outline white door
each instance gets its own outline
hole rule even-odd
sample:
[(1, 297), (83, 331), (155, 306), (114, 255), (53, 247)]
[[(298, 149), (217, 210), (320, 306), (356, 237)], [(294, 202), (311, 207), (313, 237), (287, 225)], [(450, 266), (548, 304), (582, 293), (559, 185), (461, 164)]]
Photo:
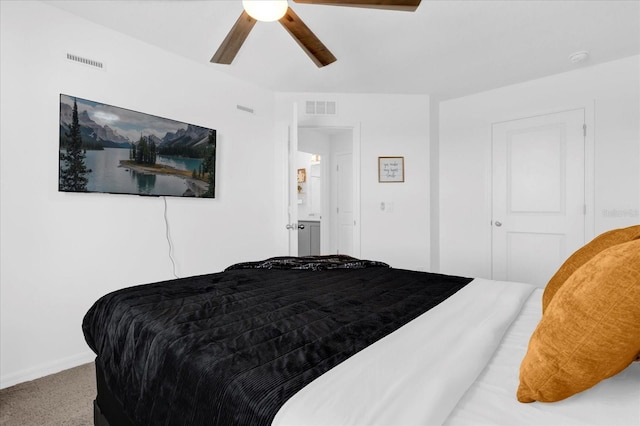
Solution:
[(336, 209), (337, 225), (337, 253), (355, 256), (354, 253), (353, 237), (354, 233), (354, 202), (353, 179), (353, 169), (352, 152), (336, 154), (336, 181), (337, 189), (336, 193), (337, 197)]
[(492, 272), (493, 279), (526, 282), (544, 286), (567, 257), (584, 243), (585, 217), (585, 132), (584, 110), (580, 109), (492, 124), (492, 184), (493, 188), (492, 223)]

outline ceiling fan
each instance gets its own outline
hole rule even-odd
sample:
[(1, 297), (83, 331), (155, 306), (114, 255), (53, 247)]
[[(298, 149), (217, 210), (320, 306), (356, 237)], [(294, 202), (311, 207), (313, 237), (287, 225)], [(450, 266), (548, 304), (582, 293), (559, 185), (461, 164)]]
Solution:
[[(273, 21), (278, 20), (319, 68), (337, 61), (335, 57), (288, 5), (287, 0), (272, 1), (260, 0), (243, 0), (244, 10), (210, 61), (211, 63), (231, 64), (257, 20), (266, 21)], [(404, 11), (415, 11), (422, 0), (292, 0), (297, 3), (373, 8)], [(266, 16), (260, 16), (264, 12)]]

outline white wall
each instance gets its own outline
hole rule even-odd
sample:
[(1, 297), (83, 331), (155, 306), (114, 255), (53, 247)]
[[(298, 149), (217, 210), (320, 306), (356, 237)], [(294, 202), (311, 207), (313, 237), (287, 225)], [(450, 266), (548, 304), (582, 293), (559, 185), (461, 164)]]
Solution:
[[(361, 151), (353, 153), (360, 159), (360, 200), (361, 248), (360, 257), (384, 261), (398, 268), (430, 270), (429, 225), (429, 184), (429, 97), (424, 95), (335, 94), (289, 93), (276, 94), (276, 136), (281, 152), (286, 152), (287, 132), (293, 114), (292, 105), (298, 101), (298, 117), (300, 126), (353, 127), (359, 129)], [(377, 156), (405, 156), (405, 183), (378, 183)], [(334, 117), (304, 115), (305, 100), (338, 101), (338, 114)], [(278, 157), (281, 174), (281, 187), (286, 188), (286, 156), (282, 154)], [(282, 224), (287, 223), (285, 191), (280, 199)], [(393, 203), (393, 212), (382, 212), (379, 207), (382, 201)], [(284, 251), (287, 246), (287, 234), (283, 231), (279, 241)]]
[[(178, 276), (185, 276), (218, 271), (237, 261), (264, 258), (278, 253), (274, 243), (277, 212), (272, 200), (280, 190), (274, 180), (273, 93), (230, 78), (216, 70), (205, 57), (201, 66), (38, 2), (1, 2), (1, 107), (0, 298), (0, 387), (4, 387), (94, 359), (80, 331), (83, 315), (97, 298), (112, 290), (136, 284), (174, 278), (165, 231), (163, 198), (96, 194), (58, 193), (58, 136), (59, 93), (67, 94), (216, 129), (218, 137), (217, 192), (215, 200), (168, 198), (168, 216)], [(98, 70), (66, 60), (67, 52), (105, 62), (105, 70)], [(237, 110), (237, 104), (253, 107), (255, 115)], [(257, 221), (254, 211), (261, 211)]]
[(440, 263), (442, 273), (491, 278), (491, 206), (490, 181), (491, 123), (576, 108), (585, 108), (588, 128), (586, 140), (588, 157), (587, 162), (587, 240), (607, 230), (639, 223), (638, 213), (640, 206), (640, 57), (636, 56), (624, 59), (461, 98), (440, 103)]

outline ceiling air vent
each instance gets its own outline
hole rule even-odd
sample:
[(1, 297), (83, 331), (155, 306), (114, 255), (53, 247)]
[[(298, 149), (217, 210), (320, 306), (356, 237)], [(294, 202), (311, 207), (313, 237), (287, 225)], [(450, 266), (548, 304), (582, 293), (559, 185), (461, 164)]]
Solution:
[(92, 68), (104, 69), (104, 64), (101, 62), (76, 55), (68, 53), (67, 54), (67, 58), (68, 60), (83, 64), (89, 66), (94, 67)]
[(337, 115), (337, 103), (334, 101), (306, 101), (305, 113), (308, 115), (312, 115), (333, 116)]

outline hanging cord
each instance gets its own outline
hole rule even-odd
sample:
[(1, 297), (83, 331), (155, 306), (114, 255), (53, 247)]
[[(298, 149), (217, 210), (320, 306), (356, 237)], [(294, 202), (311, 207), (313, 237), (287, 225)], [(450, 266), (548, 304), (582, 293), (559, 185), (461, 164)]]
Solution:
[(167, 203), (166, 196), (163, 197), (164, 203), (164, 216), (166, 232), (166, 237), (169, 247), (169, 257), (171, 261), (173, 270), (173, 274), (175, 278), (179, 278), (176, 272), (176, 264), (173, 257), (173, 247), (170, 234), (170, 230), (168, 218), (167, 213)]

